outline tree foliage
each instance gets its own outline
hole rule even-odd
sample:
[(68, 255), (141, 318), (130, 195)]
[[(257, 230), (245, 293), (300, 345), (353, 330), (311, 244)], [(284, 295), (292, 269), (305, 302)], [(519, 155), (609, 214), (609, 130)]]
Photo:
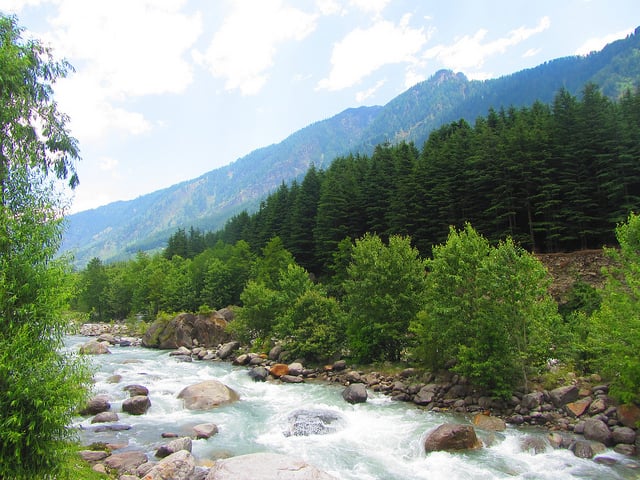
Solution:
[(529, 374), (538, 370), (550, 356), (552, 326), (558, 322), (557, 305), (547, 292), (550, 281), (546, 270), (538, 260), (514, 244), (510, 239), (493, 247), (468, 224), (462, 231), (451, 229), (446, 244), (434, 248), (433, 259), (428, 261), (429, 271), (424, 308), (411, 327), (416, 337), (415, 357), (429, 362), (433, 368), (443, 368), (449, 364), (454, 364), (454, 370), (468, 377), (476, 384), (487, 388), (499, 395), (510, 395), (515, 386), (526, 386)]
[(640, 401), (640, 360), (638, 356), (640, 345), (640, 216), (631, 213), (626, 222), (619, 225), (615, 232), (621, 249), (606, 249), (607, 253), (616, 263), (608, 269), (606, 285), (602, 292), (602, 301), (600, 309), (593, 313), (589, 344), (595, 367), (612, 381), (611, 394), (624, 401)]
[(344, 302), (347, 314), (347, 336), (348, 346), (353, 356), (361, 361), (368, 362), (376, 360), (399, 360), (406, 341), (409, 324), (422, 307), (426, 275), (424, 261), (420, 258), (417, 250), (411, 246), (409, 237), (391, 236), (387, 246), (376, 234), (368, 234), (355, 242), (344, 286), (345, 294)]
[(85, 398), (90, 378), (82, 363), (62, 351), (66, 323), (60, 314), (69, 298), (69, 270), (64, 260), (54, 260), (62, 235), (62, 201), (55, 195), (56, 187), (47, 177), (51, 173), (59, 179), (67, 179), (72, 187), (78, 184), (73, 162), (78, 156), (76, 142), (65, 129), (66, 117), (58, 111), (52, 99), (52, 84), (67, 71), (69, 65), (54, 62), (48, 49), (36, 41), (23, 41), (15, 18), (0, 16), (0, 365), (0, 478), (67, 478), (71, 473), (68, 469), (73, 433), (69, 426), (75, 410)]

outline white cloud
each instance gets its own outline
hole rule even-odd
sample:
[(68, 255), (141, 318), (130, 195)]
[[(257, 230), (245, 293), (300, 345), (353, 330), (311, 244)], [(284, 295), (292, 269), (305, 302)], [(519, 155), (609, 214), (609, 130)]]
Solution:
[(6, 13), (20, 13), (25, 7), (29, 7), (38, 6), (42, 3), (49, 0), (0, 0), (0, 11)]
[(539, 48), (532, 48), (530, 49), (529, 49), (522, 55), (524, 59), (525, 58), (533, 57), (537, 55), (541, 52), (541, 49)]
[(630, 28), (625, 30), (610, 34), (603, 37), (591, 38), (586, 41), (576, 50), (575, 55), (586, 55), (594, 51), (600, 50), (607, 44), (619, 39), (623, 38), (632, 33), (633, 33), (634, 29)]
[(466, 35), (456, 40), (454, 44), (449, 46), (439, 45), (428, 49), (423, 56), (427, 59), (437, 59), (447, 68), (457, 71), (464, 71), (470, 78), (486, 78), (487, 72), (473, 72), (469, 70), (480, 69), (488, 56), (504, 53), (509, 48), (518, 44), (532, 36), (545, 30), (551, 26), (549, 17), (543, 17), (535, 28), (521, 27), (512, 31), (505, 37), (489, 42), (482, 42), (488, 33), (487, 29), (480, 29), (472, 36)]
[(346, 10), (340, 2), (335, 0), (316, 0), (316, 6), (321, 15), (332, 15), (337, 14), (342, 15), (346, 14)]
[(99, 169), (103, 171), (112, 171), (118, 168), (119, 162), (117, 159), (110, 157), (102, 157), (99, 162)]
[(370, 97), (387, 82), (384, 80), (379, 80), (375, 85), (368, 89), (360, 92), (356, 93), (356, 100), (359, 104), (363, 102)]
[(104, 87), (99, 84), (99, 79), (88, 72), (76, 73), (69, 78), (60, 80), (56, 86), (56, 98), (61, 106), (61, 110), (70, 116), (69, 126), (71, 133), (83, 143), (88, 142), (98, 142), (104, 139), (108, 133), (118, 131), (127, 134), (137, 135), (151, 131), (152, 125), (141, 113), (128, 111), (123, 108), (116, 106), (114, 100), (118, 100), (122, 96), (115, 96)]
[(226, 79), (225, 87), (228, 91), (238, 89), (243, 95), (253, 95), (259, 92), (267, 80), (269, 70), (273, 65), (277, 47), (290, 40), (301, 41), (316, 28), (316, 16), (282, 4), (281, 0), (262, 0), (258, 2), (243, 0), (233, 3), (234, 10), (225, 20), (222, 26), (216, 33), (205, 54), (198, 53), (194, 56), (198, 61), (207, 66), (213, 76)]
[(417, 61), (415, 56), (427, 41), (427, 36), (422, 29), (413, 29), (408, 26), (409, 17), (405, 16), (398, 25), (388, 21), (379, 20), (368, 29), (358, 28), (352, 31), (339, 42), (334, 45), (331, 59), (332, 69), (328, 77), (319, 81), (317, 88), (332, 91), (340, 90), (357, 84), (365, 77), (387, 64), (404, 63), (413, 63)]
[(57, 12), (50, 22), (53, 29), (41, 37), (55, 46), (56, 56), (69, 59), (82, 74), (71, 75), (56, 87), (56, 95), (63, 110), (72, 117), (72, 132), (83, 142), (104, 138), (111, 130), (120, 129), (134, 134), (148, 131), (152, 125), (140, 113), (128, 111), (123, 105), (126, 100), (146, 95), (182, 92), (192, 82), (192, 67), (183, 57), (196, 41), (202, 29), (200, 14), (187, 15), (181, 12), (185, 2), (181, 0), (165, 0), (161, 3), (150, 0), (112, 0), (108, 1), (58, 0)]
[(361, 10), (365, 12), (374, 14), (375, 16), (379, 16), (386, 7), (390, 0), (350, 0), (350, 4)]

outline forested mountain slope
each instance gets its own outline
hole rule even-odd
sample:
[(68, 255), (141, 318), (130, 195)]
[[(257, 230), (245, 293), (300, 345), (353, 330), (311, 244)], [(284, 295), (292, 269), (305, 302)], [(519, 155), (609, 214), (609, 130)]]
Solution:
[(138, 251), (161, 247), (175, 230), (192, 226), (206, 230), (215, 230), (222, 227), (227, 219), (245, 209), (255, 210), (264, 196), (285, 182), (301, 178), (311, 164), (323, 170), (337, 157), (351, 153), (371, 154), (376, 145), (386, 142), (411, 141), (420, 147), (434, 129), (455, 120), (462, 119), (472, 122), (479, 116), (485, 115), (490, 107), (527, 106), (538, 100), (549, 104), (562, 87), (576, 96), (588, 81), (598, 83), (604, 94), (616, 99), (628, 88), (633, 88), (640, 77), (640, 29), (635, 34), (606, 46), (603, 50), (583, 57), (570, 57), (549, 61), (537, 67), (488, 81), (469, 81), (464, 75), (446, 71), (439, 71), (431, 78), (414, 86), (382, 107), (364, 107), (347, 110), (327, 120), (320, 121), (302, 129), (281, 142), (255, 151), (229, 165), (212, 171), (198, 178), (125, 202), (118, 202), (70, 216), (62, 250), (74, 251), (77, 264), (83, 265), (91, 258), (97, 256), (107, 261), (128, 256)]

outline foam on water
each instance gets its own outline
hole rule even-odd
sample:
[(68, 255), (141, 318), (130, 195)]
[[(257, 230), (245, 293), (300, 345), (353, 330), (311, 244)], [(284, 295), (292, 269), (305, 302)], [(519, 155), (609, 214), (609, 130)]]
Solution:
[[(436, 452), (426, 455), (423, 449), (424, 438), (428, 432), (442, 423), (464, 421), (464, 418), (424, 411), (410, 404), (391, 401), (388, 397), (371, 392), (367, 403), (350, 405), (341, 398), (342, 387), (311, 381), (301, 384), (281, 384), (277, 382), (254, 382), (247, 374), (247, 369), (220, 362), (179, 362), (166, 352), (134, 347), (111, 347), (112, 354), (90, 357), (95, 367), (95, 394), (108, 394), (113, 410), (121, 417), (118, 423), (131, 425), (132, 429), (122, 432), (92, 432), (90, 418), (77, 418), (75, 425), (80, 428), (81, 440), (86, 443), (98, 441), (129, 444), (127, 448), (142, 448), (152, 457), (158, 446), (168, 441), (161, 438), (163, 432), (192, 435), (192, 427), (200, 423), (216, 423), (220, 433), (207, 440), (193, 440), (193, 453), (199, 460), (209, 460), (255, 452), (269, 451), (301, 458), (338, 478), (347, 480), (460, 479), (619, 479), (636, 478), (636, 472), (624, 466), (624, 458), (609, 450), (605, 455), (620, 459), (618, 466), (611, 467), (575, 457), (570, 451), (549, 449), (538, 455), (522, 451), (520, 444), (525, 435), (544, 435), (543, 431), (508, 428), (505, 432), (490, 434), (479, 432), (479, 436), (490, 446), (476, 451), (461, 453)], [(217, 379), (235, 390), (240, 396), (240, 401), (209, 411), (188, 411), (177, 396), (184, 387), (207, 379)], [(338, 413), (344, 420), (337, 431), (322, 435), (297, 436), (286, 434), (291, 413), (301, 408), (329, 410)], [(129, 396), (122, 388), (130, 384), (141, 384), (148, 388), (152, 405), (145, 415), (133, 416), (121, 412), (121, 404)], [(69, 337), (68, 349), (75, 350), (87, 338)], [(112, 375), (122, 376), (118, 383), (110, 383)]]

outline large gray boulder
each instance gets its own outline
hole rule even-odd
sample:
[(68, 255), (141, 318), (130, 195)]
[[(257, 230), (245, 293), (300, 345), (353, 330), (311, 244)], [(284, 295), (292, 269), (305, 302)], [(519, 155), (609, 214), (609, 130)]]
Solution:
[(574, 402), (578, 399), (579, 395), (579, 390), (577, 386), (573, 385), (568, 385), (570, 386), (565, 386), (554, 389), (549, 392), (549, 396), (556, 407), (559, 408), (569, 403)]
[(541, 405), (544, 400), (544, 393), (539, 391), (535, 391), (537, 392), (532, 392), (524, 395), (521, 402), (522, 407), (527, 408), (525, 409), (531, 410)]
[(425, 451), (428, 453), (435, 451), (460, 451), (477, 449), (482, 447), (482, 443), (478, 439), (473, 426), (469, 425), (447, 423), (441, 425), (427, 435), (424, 444)]
[(332, 410), (318, 409), (301, 409), (295, 411), (289, 415), (287, 428), (284, 432), (284, 436), (297, 436), (320, 435), (332, 433), (337, 431), (343, 426), (344, 420), (340, 414)]
[(602, 443), (608, 446), (612, 445), (612, 433), (606, 423), (596, 418), (590, 418), (585, 421), (584, 430), (583, 434), (585, 439)]
[(232, 341), (224, 344), (217, 350), (217, 354), (218, 358), (222, 359), (226, 359), (236, 350), (240, 347), (240, 342), (236, 341)]
[(236, 392), (219, 381), (213, 379), (189, 386), (183, 389), (178, 395), (184, 402), (185, 409), (193, 410), (208, 410), (237, 401), (240, 398)]
[(189, 451), (185, 450), (180, 450), (166, 457), (148, 471), (143, 478), (143, 480), (191, 480), (193, 476), (196, 467), (195, 463), (195, 459)]
[(182, 346), (192, 349), (195, 340), (198, 346), (205, 348), (214, 347), (230, 340), (230, 334), (226, 331), (227, 321), (221, 314), (214, 312), (207, 315), (196, 315), (189, 313), (182, 313), (169, 320), (163, 319), (157, 319), (148, 329), (142, 339), (143, 346), (148, 347), (166, 349), (176, 349)]
[(303, 461), (294, 459), (285, 455), (270, 453), (255, 453), (228, 458), (217, 461), (207, 475), (206, 480), (271, 480), (275, 479), (282, 480), (336, 480), (332, 476)]
[(88, 342), (80, 346), (79, 353), (82, 354), (89, 355), (110, 354), (111, 352), (108, 347), (110, 345), (106, 342), (99, 341), (95, 339), (93, 339)]
[(349, 403), (353, 404), (358, 403), (362, 403), (366, 402), (368, 397), (365, 385), (361, 383), (350, 384), (343, 392), (342, 395), (343, 399)]

